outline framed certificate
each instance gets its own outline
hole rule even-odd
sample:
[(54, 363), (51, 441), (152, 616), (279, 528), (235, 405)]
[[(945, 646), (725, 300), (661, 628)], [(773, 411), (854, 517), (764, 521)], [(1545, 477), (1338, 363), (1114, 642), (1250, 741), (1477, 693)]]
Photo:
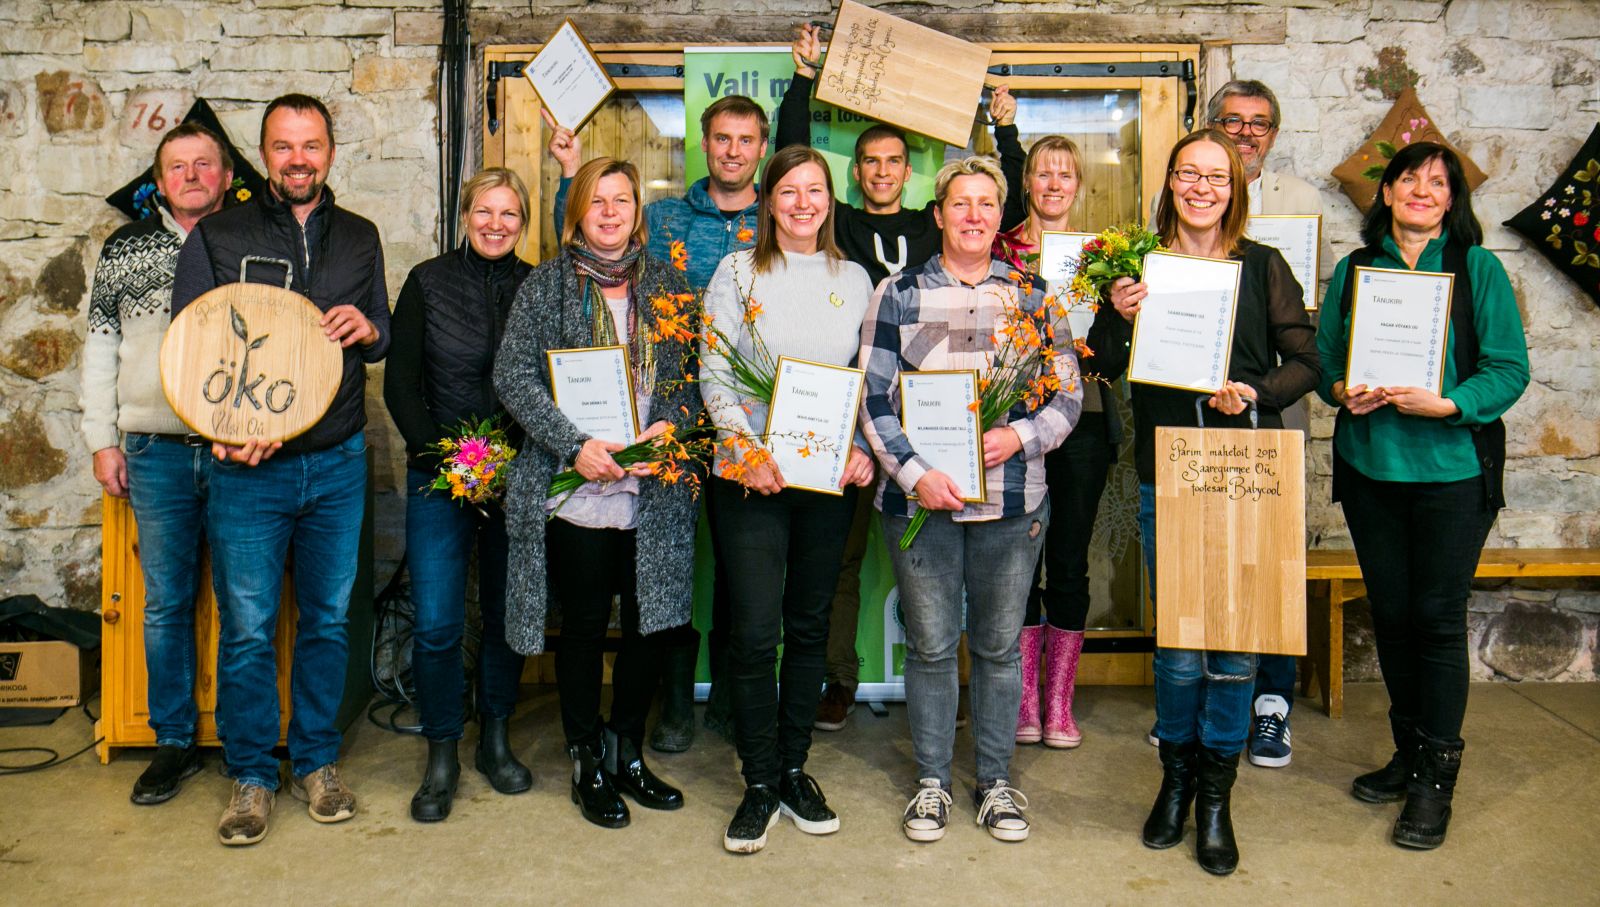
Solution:
[(962, 501), (979, 504), (987, 499), (981, 429), (977, 412), (978, 378), (976, 370), (905, 372), (900, 373), (901, 421), (911, 446), (932, 468), (948, 474), (963, 493)]
[(1255, 215), (1248, 218), (1247, 234), (1250, 238), (1279, 250), (1302, 287), (1305, 309), (1309, 311), (1317, 308), (1317, 291), (1320, 268), (1320, 215)]
[(526, 76), (556, 123), (576, 132), (582, 128), (594, 113), (616, 89), (615, 84), (594, 52), (569, 18), (525, 67)]
[(764, 437), (765, 442), (788, 487), (835, 495), (844, 493), (839, 486), (853, 443), (864, 380), (863, 370), (779, 356)]
[(559, 410), (583, 432), (594, 438), (630, 446), (640, 433), (626, 350), (621, 346), (547, 351), (552, 396)]
[(1355, 290), (1351, 310), (1346, 377), (1347, 386), (1390, 387), (1422, 387), (1440, 395), (1454, 279), (1452, 274), (1359, 267), (1354, 269)]
[(1083, 246), (1095, 237), (1092, 233), (1043, 231), (1040, 239), (1038, 267), (1040, 276), (1047, 281), (1065, 283), (1073, 279), (1078, 269)]
[(1134, 323), (1129, 370), (1129, 381), (1213, 394), (1226, 384), (1242, 263), (1154, 251), (1145, 257), (1143, 279), (1149, 290)]

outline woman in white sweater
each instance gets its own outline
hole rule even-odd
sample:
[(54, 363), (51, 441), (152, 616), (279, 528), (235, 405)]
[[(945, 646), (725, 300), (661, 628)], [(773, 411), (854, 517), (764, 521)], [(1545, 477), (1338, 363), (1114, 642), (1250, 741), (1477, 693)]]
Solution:
[[(732, 588), (729, 669), (733, 688), (736, 740), (747, 790), (723, 841), (729, 852), (760, 851), (781, 810), (810, 835), (836, 832), (839, 820), (804, 767), (824, 673), (831, 601), (858, 489), (873, 479), (872, 460), (863, 445), (852, 444), (837, 496), (787, 487), (779, 467), (769, 458), (745, 455), (765, 447), (766, 403), (743, 395), (727, 381), (728, 362), (718, 349), (701, 345), (701, 391), (722, 441), (707, 503), (717, 527), (717, 550)], [(863, 268), (844, 259), (834, 241), (831, 177), (824, 157), (806, 145), (781, 149), (765, 166), (756, 247), (723, 258), (705, 293), (708, 319), (746, 359), (756, 356), (755, 329), (774, 363), (780, 355), (840, 366), (854, 366), (860, 327), (873, 288)], [(774, 673), (779, 643), (783, 648), (781, 685)]]

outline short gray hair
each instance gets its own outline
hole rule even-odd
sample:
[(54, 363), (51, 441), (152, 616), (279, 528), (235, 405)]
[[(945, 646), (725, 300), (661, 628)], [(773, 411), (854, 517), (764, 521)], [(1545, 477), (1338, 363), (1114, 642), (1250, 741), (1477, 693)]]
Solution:
[(1278, 128), (1281, 123), (1281, 112), (1278, 100), (1270, 88), (1259, 80), (1231, 80), (1222, 86), (1210, 99), (1207, 107), (1206, 118), (1208, 123), (1215, 122), (1220, 118), (1222, 108), (1227, 98), (1235, 96), (1264, 99), (1268, 102), (1270, 109), (1270, 119), (1272, 128)]
[(936, 203), (942, 206), (951, 183), (959, 176), (978, 175), (990, 177), (996, 184), (999, 204), (1003, 207), (1008, 193), (1007, 181), (997, 161), (993, 157), (975, 155), (945, 163), (935, 176), (935, 195)]

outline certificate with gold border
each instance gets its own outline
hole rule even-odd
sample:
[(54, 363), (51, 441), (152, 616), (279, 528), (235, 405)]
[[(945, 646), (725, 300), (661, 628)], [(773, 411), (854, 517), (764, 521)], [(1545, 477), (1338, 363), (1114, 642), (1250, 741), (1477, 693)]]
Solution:
[(841, 496), (840, 485), (853, 443), (864, 381), (863, 370), (779, 356), (771, 399), (763, 439), (788, 487)]
[(975, 370), (901, 372), (899, 381), (902, 427), (914, 452), (933, 468), (950, 476), (962, 493), (961, 501), (981, 504), (987, 498), (981, 426), (978, 411), (979, 378)]
[(1224, 386), (1228, 372), (1242, 263), (1166, 252), (1151, 252), (1145, 257), (1142, 281), (1149, 289), (1134, 323), (1128, 376), (1129, 381), (1212, 394)]
[(1043, 231), (1040, 238), (1038, 264), (1039, 276), (1050, 282), (1064, 284), (1069, 283), (1075, 276), (1079, 267), (1083, 246), (1096, 235), (1087, 233), (1056, 231)]
[(621, 346), (602, 347), (547, 351), (552, 396), (558, 408), (579, 430), (593, 438), (631, 446), (640, 433), (629, 365), (625, 348)]
[(526, 66), (525, 73), (542, 103), (556, 123), (575, 132), (580, 130), (616, 89), (616, 85), (593, 50), (569, 18), (563, 23)]
[(1252, 215), (1247, 220), (1247, 236), (1258, 242), (1276, 249), (1281, 253), (1302, 288), (1303, 306), (1308, 312), (1317, 309), (1317, 293), (1320, 265), (1320, 237), (1321, 215)]
[(1389, 387), (1421, 387), (1441, 395), (1454, 278), (1452, 274), (1366, 267), (1355, 267), (1352, 277), (1355, 283), (1348, 340), (1346, 386)]

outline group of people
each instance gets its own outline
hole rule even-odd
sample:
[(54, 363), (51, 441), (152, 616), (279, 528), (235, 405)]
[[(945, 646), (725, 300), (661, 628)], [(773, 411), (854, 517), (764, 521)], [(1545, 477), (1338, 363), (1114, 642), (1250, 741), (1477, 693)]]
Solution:
[[(692, 625), (696, 490), (617, 463), (618, 444), (580, 432), (552, 397), (547, 351), (625, 346), (642, 440), (711, 420), (724, 440), (700, 483), (717, 565), (710, 648), (714, 687), (705, 719), (734, 738), (746, 791), (723, 836), (727, 851), (759, 852), (782, 815), (808, 835), (836, 832), (840, 819), (806, 765), (814, 728), (840, 729), (854, 704), (858, 576), (870, 519), (898, 540), (921, 509), (930, 513), (910, 548), (888, 545), (906, 626), (905, 688), (913, 754), (901, 827), (914, 842), (941, 839), (955, 809), (954, 742), (961, 710), (957, 649), (969, 648), (975, 822), (999, 841), (1028, 838), (1027, 801), (1010, 765), (1016, 744), (1080, 745), (1072, 704), (1088, 606), (1088, 550), (1101, 494), (1123, 432), (1114, 397), (1146, 286), (1119, 279), (1098, 306), (1056, 318), (1049, 362), (1060, 389), (999, 416), (983, 435), (983, 497), (921, 458), (901, 423), (901, 373), (988, 367), (1006, 309), (1036, 310), (1067, 287), (1023, 274), (1045, 231), (1082, 230), (1083, 159), (1071, 138), (1049, 135), (1023, 151), (1005, 88), (990, 103), (999, 158), (963, 157), (942, 166), (925, 209), (901, 204), (911, 167), (905, 134), (881, 123), (860, 134), (851, 171), (864, 199), (859, 209), (835, 198), (828, 160), (810, 148), (806, 108), (819, 44), (815, 27), (801, 26), (770, 159), (768, 115), (748, 97), (723, 97), (703, 112), (700, 141), (709, 173), (683, 196), (643, 205), (638, 168), (607, 156), (584, 161), (577, 135), (554, 127), (549, 150), (563, 170), (554, 213), (561, 251), (535, 267), (514, 254), (533, 213), (522, 180), (499, 167), (474, 175), (461, 190), (462, 246), (413, 268), (390, 315), (377, 229), (336, 205), (325, 183), (335, 153), (333, 119), (318, 100), (290, 94), (267, 105), (260, 140), (271, 192), (221, 211), (231, 169), (225, 143), (198, 125), (176, 127), (156, 150), (159, 216), (124, 227), (108, 240), (95, 277), (84, 378), (84, 432), (107, 493), (130, 496), (140, 530), (150, 711), (159, 749), (132, 792), (136, 804), (166, 801), (201, 764), (195, 740), (193, 611), (200, 539), (210, 542), (221, 627), (217, 720), (234, 795), (217, 828), (223, 844), (252, 844), (265, 836), (276, 790), (279, 719), (271, 644), (283, 571), (291, 562), (299, 614), (288, 738), (292, 789), (321, 823), (350, 818), (356, 799), (338, 772), (336, 725), (365, 478), (364, 365), (388, 355), (383, 396), (408, 448), (407, 559), (416, 611), (413, 663), (427, 760), (411, 815), (438, 822), (452, 811), (468, 699), (461, 651), (469, 561), (475, 550), (483, 630), (476, 670), (477, 768), (501, 794), (528, 790), (533, 776), (507, 737), (524, 656), (544, 651), (552, 622), (562, 728), (572, 762), (571, 798), (588, 821), (627, 826), (630, 807), (677, 810), (685, 795), (645, 764), (646, 745), (670, 753), (690, 746), (699, 633)], [(1485, 249), (1457, 157), (1439, 144), (1410, 144), (1388, 162), (1358, 250), (1337, 265), (1316, 327), (1282, 254), (1245, 236), (1251, 213), (1319, 213), (1314, 189), (1262, 166), (1280, 125), (1277, 101), (1261, 82), (1228, 82), (1209, 103), (1208, 124), (1173, 147), (1152, 220), (1165, 248), (1242, 264), (1228, 381), (1213, 395), (1130, 384), (1146, 568), (1155, 576), (1154, 432), (1195, 423), (1203, 399), (1210, 425), (1282, 427), (1312, 391), (1340, 409), (1334, 441), (1335, 481), (1371, 597), (1396, 751), (1388, 766), (1354, 779), (1353, 794), (1369, 802), (1405, 801), (1392, 837), (1405, 847), (1437, 847), (1448, 827), (1467, 689), (1465, 602), (1475, 561), (1499, 506), (1504, 414), (1529, 380), (1519, 313), (1503, 268)], [(285, 444), (216, 445), (189, 433), (162, 398), (155, 349), (172, 313), (238, 273), (244, 255), (284, 259), (290, 285), (322, 308), (327, 336), (344, 347), (344, 380), (326, 416)], [(1200, 866), (1225, 875), (1239, 863), (1228, 803), (1242, 752), (1267, 767), (1289, 764), (1293, 660), (1245, 653), (1157, 648), (1155, 664), (1160, 787), (1141, 837), (1153, 849), (1180, 844), (1192, 810)], [(727, 379), (727, 356), (756, 354), (863, 369), (863, 405), (836, 495), (790, 487), (772, 459), (738, 454), (765, 425), (765, 403)], [(1443, 270), (1456, 276), (1443, 396), (1421, 388), (1346, 386), (1351, 267)], [(463, 421), (505, 416), (519, 450), (502, 506), (463, 507), (433, 489), (437, 442)], [(705, 315), (725, 332), (727, 346), (653, 332), (652, 297), (703, 293)], [(621, 631), (608, 714), (602, 708), (603, 653), (615, 603)], [(551, 477), (573, 468), (586, 482), (566, 499), (548, 498)], [(662, 708), (649, 740), (646, 721), (660, 687)]]

